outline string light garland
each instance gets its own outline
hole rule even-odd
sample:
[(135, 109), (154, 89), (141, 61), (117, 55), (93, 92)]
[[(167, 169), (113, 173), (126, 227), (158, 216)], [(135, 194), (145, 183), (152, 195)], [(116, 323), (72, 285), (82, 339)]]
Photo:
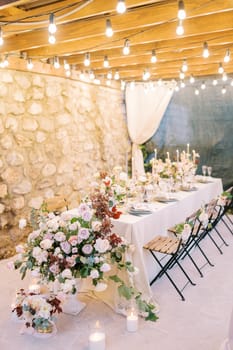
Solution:
[[(183, 6), (183, 9), (185, 13), (184, 6), (184, 1), (178, 1), (178, 9)], [(229, 48), (226, 52), (226, 55), (225, 55), (223, 60), (226, 64), (227, 62), (226, 60), (225, 62), (225, 57), (230, 57), (230, 52)], [(153, 57), (153, 51), (155, 51), (156, 50), (152, 50), (151, 63), (152, 63), (156, 62), (157, 60), (157, 59), (153, 62), (152, 55)], [(50, 20), (52, 16), (53, 17), (53, 21), (51, 19), (50, 22), (55, 22), (54, 21), (54, 14), (50, 14)], [(182, 20), (186, 17), (181, 18), (183, 17), (178, 16), (179, 19), (181, 20), (178, 22), (182, 24)], [(193, 76), (191, 75), (190, 80), (190, 84), (191, 82), (192, 84), (191, 79), (195, 79), (191, 77)], [(207, 44), (207, 50), (208, 48), (208, 44), (206, 42), (203, 44)], [(123, 1), (122, 2), (125, 6), (125, 1)], [(129, 41), (129, 39), (126, 39), (125, 42), (126, 44), (126, 41)], [(130, 49), (128, 46), (128, 50), (125, 51), (130, 51)], [(114, 74), (114, 79), (117, 80), (119, 79), (115, 79), (115, 75)], [(183, 68), (183, 64), (182, 66), (182, 70), (184, 70)], [(52, 33), (52, 31), (48, 31), (51, 33)], [(122, 1), (118, 1), (118, 3), (120, 2)], [(210, 55), (208, 54), (209, 55), (205, 57), (207, 57)], [(56, 32), (55, 30), (54, 34)], [(182, 6), (179, 5), (181, 4)], [(228, 51), (228, 56), (227, 54)], [(130, 53), (125, 53), (128, 54)], [(110, 22), (111, 24), (111, 21)], [(55, 39), (56, 41), (56, 38)], [(90, 66), (90, 63), (89, 64)]]

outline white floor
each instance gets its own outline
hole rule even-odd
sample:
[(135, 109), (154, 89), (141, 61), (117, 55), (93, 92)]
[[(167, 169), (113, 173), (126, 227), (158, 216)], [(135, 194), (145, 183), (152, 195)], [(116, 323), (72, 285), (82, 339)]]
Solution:
[[(124, 317), (115, 313), (105, 305), (89, 298), (87, 307), (77, 316), (62, 315), (57, 322), (58, 333), (55, 337), (48, 339), (37, 339), (27, 335), (19, 335), (20, 325), (12, 322), (10, 315), (10, 306), (13, 293), (18, 288), (20, 283), (18, 274), (14, 275), (14, 272), (8, 272), (4, 261), (0, 261), (0, 290), (2, 291), (0, 301), (0, 350), (14, 350), (18, 349), (29, 350), (64, 350), (87, 350), (89, 326), (93, 319), (98, 319), (105, 323), (106, 341), (106, 350), (122, 350), (135, 349), (158, 350), (219, 350), (221, 343), (227, 336), (230, 316), (233, 306), (233, 236), (220, 224), (220, 230), (229, 244), (229, 247), (222, 246), (223, 254), (221, 256), (207, 236), (202, 246), (210, 259), (214, 263), (214, 267), (206, 266), (202, 269), (205, 277), (201, 278), (186, 258), (185, 264), (187, 269), (195, 282), (196, 286), (188, 285), (183, 292), (187, 301), (182, 301), (165, 276), (152, 286), (156, 300), (160, 304), (159, 320), (155, 323), (140, 320), (138, 333), (128, 333), (125, 329), (126, 322)], [(174, 268), (171, 273), (176, 279), (178, 283), (182, 284), (178, 269)], [(197, 249), (193, 253), (200, 264), (204, 261)]]

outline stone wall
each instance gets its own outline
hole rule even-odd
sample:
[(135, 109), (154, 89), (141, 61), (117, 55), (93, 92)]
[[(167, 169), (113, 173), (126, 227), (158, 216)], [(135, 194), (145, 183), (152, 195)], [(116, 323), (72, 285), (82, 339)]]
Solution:
[(89, 185), (95, 172), (102, 169), (109, 170), (115, 165), (125, 166), (127, 150), (129, 146), (121, 92), (115, 89), (88, 84), (64, 78), (7, 70), (1, 71), (0, 80), (0, 225), (2, 232), (0, 251), (0, 257), (8, 254), (11, 245), (22, 238), (17, 232), (16, 226), (20, 217), (28, 217), (32, 207), (38, 209), (46, 198), (59, 196), (65, 198), (71, 207), (75, 206), (79, 197)]

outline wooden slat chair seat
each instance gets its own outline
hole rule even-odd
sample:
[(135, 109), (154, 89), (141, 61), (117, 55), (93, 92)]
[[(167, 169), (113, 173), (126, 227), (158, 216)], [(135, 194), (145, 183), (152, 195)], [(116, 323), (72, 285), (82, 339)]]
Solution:
[[(150, 283), (151, 286), (157, 279), (161, 277), (165, 274), (169, 280), (180, 296), (182, 300), (185, 300), (184, 296), (182, 293), (183, 290), (188, 283), (195, 285), (192, 281), (187, 273), (181, 265), (179, 261), (179, 255), (182, 249), (183, 249), (182, 244), (182, 239), (173, 237), (161, 236), (157, 236), (143, 246), (143, 248), (149, 250), (155, 260), (158, 264), (160, 268), (159, 272), (156, 275)], [(177, 264), (180, 269), (188, 280), (184, 287), (180, 290), (173, 280), (168, 272), (168, 269)], [(169, 259), (163, 264), (161, 262), (165, 256)], [(157, 257), (158, 253), (162, 254), (163, 258), (161, 260), (158, 256)]]

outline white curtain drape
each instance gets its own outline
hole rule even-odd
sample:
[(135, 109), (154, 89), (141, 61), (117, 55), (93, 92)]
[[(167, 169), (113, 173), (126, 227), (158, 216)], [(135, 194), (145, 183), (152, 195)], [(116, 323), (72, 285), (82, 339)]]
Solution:
[(128, 84), (126, 87), (126, 106), (128, 130), (130, 138), (133, 144), (132, 151), (132, 172), (133, 176), (142, 175), (145, 173), (144, 168), (142, 151), (139, 146), (151, 138), (158, 128), (174, 91), (173, 87), (167, 85), (159, 86), (154, 86), (153, 89), (149, 89), (145, 90), (145, 84), (141, 83), (135, 85), (133, 90)]

